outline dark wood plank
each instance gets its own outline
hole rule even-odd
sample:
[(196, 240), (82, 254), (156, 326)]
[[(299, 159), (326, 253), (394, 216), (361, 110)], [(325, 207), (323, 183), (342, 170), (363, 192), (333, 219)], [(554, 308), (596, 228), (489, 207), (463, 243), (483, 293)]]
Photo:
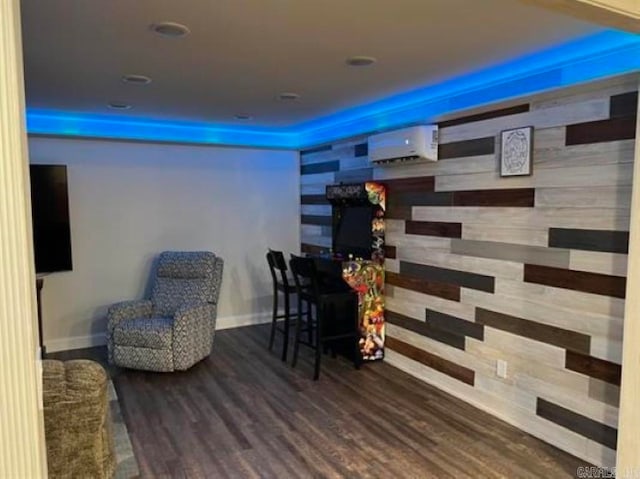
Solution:
[(565, 366), (566, 368), (615, 385), (620, 385), (621, 381), (621, 366), (615, 363), (572, 351), (566, 351)]
[(624, 254), (628, 254), (629, 232), (623, 231), (593, 230), (576, 229), (554, 228), (550, 228), (548, 244), (552, 247), (583, 250), (589, 251), (619, 253)]
[(331, 172), (335, 172), (339, 171), (340, 167), (340, 161), (336, 160), (324, 162), (314, 163), (305, 165), (301, 165), (300, 170), (300, 174), (302, 175), (317, 174)]
[(444, 343), (461, 350), (465, 350), (465, 336), (449, 332), (445, 330), (433, 328), (430, 324), (424, 321), (402, 315), (387, 309), (385, 312), (385, 319), (388, 323), (393, 324), (402, 328)]
[(617, 430), (605, 424), (603, 424), (558, 405), (538, 397), (536, 411), (537, 415), (601, 444), (615, 450), (617, 446)]
[(387, 198), (387, 203), (388, 207), (397, 206), (453, 206), (453, 192), (401, 192), (395, 192)]
[(331, 144), (327, 144), (329, 145), (323, 145), (303, 150), (302, 149), (300, 153), (302, 157), (303, 156), (311, 154), (325, 151), (329, 151), (333, 148)]
[(403, 261), (400, 261), (400, 273), (406, 276), (424, 280), (451, 284), (487, 292), (493, 293), (495, 289), (495, 278), (490, 276), (442, 268)]
[(391, 245), (385, 245), (384, 248), (385, 253), (385, 257), (391, 259), (395, 259), (397, 251), (396, 252), (396, 247)]
[(396, 205), (387, 205), (387, 208), (385, 212), (385, 218), (389, 219), (410, 220), (412, 216), (412, 207), (408, 205)]
[(395, 286), (454, 301), (460, 301), (460, 286), (453, 284), (446, 283), (421, 279), (392, 272), (385, 272), (385, 282)]
[(324, 253), (328, 250), (327, 249), (326, 247), (319, 246), (306, 243), (302, 243), (301, 246), (301, 252), (313, 255), (319, 255)]
[(310, 194), (308, 195), (301, 195), (301, 204), (312, 205), (325, 204), (329, 204), (324, 194)]
[(494, 154), (495, 150), (495, 144), (496, 140), (494, 136), (488, 137), (454, 142), (446, 143), (438, 145), (438, 159), (441, 160), (452, 158), (457, 158), (473, 156), (486, 155)]
[[(169, 374), (161, 374), (119, 369), (112, 376), (119, 398), (124, 420), (127, 424), (142, 477), (262, 477), (279, 478), (316, 477), (486, 477), (573, 478), (577, 467), (588, 464), (478, 409), (383, 362), (365, 365), (357, 372), (345, 358), (323, 357), (322, 374), (318, 383), (310, 380), (313, 358), (311, 350), (302, 347), (298, 366), (294, 368), (280, 361), (279, 355), (267, 350), (269, 326), (259, 325), (216, 332), (213, 354), (187, 371)], [(275, 350), (280, 351), (282, 338), (278, 335)], [(103, 350), (99, 355), (106, 361), (106, 348), (93, 348)]]
[(475, 375), (474, 371), (418, 348), (405, 342), (390, 336), (386, 336), (386, 346), (396, 352), (420, 363), (424, 365), (472, 386), (474, 385)]
[(462, 230), (462, 224), (460, 223), (434, 222), (428, 221), (405, 221), (405, 233), (407, 234), (433, 236), (455, 238), (461, 238)]
[(524, 281), (549, 286), (602, 295), (620, 298), (625, 298), (626, 281), (625, 277), (614, 276), (596, 273), (584, 272), (544, 266), (525, 264), (524, 273)]
[(475, 319), (476, 323), (497, 329), (545, 343), (561, 347), (566, 349), (588, 354), (590, 351), (590, 336), (556, 327), (480, 308), (476, 308), (475, 313)]
[(368, 154), (368, 144), (369, 143), (366, 142), (355, 145), (354, 150), (354, 156), (356, 157), (360, 157), (367, 156)]
[(626, 140), (635, 138), (636, 124), (636, 116), (622, 117), (576, 124), (566, 126), (566, 138), (565, 143), (567, 146), (603, 142)]
[(443, 121), (438, 123), (439, 128), (446, 128), (452, 126), (490, 119), (522, 113), (528, 112), (531, 106), (527, 103), (489, 111), (471, 115), (463, 116), (461, 117)]
[(535, 206), (535, 188), (517, 188), (515, 189), (481, 190), (463, 191), (453, 192), (453, 206), (471, 206), (494, 207), (531, 207)]
[(332, 216), (310, 215), (301, 215), (301, 224), (309, 224), (325, 226), (332, 226)]
[(610, 101), (610, 118), (616, 118), (630, 116), (636, 116), (638, 107), (638, 92), (636, 91), (611, 96)]
[(426, 314), (426, 321), (430, 328), (439, 330), (462, 336), (468, 336), (480, 340), (484, 340), (484, 325), (469, 321), (450, 315), (436, 311), (427, 308), (425, 312)]
[(435, 184), (435, 176), (424, 176), (422, 177), (403, 178), (401, 179), (385, 180), (381, 182), (385, 185), (388, 196), (401, 192), (434, 192)]

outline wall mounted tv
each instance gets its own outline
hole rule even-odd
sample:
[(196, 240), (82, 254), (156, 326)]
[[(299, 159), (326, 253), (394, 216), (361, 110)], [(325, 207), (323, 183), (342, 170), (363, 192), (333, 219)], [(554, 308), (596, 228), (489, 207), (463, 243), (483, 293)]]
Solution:
[(45, 273), (72, 270), (72, 259), (68, 196), (67, 169), (65, 165), (30, 165), (33, 233), (36, 273)]

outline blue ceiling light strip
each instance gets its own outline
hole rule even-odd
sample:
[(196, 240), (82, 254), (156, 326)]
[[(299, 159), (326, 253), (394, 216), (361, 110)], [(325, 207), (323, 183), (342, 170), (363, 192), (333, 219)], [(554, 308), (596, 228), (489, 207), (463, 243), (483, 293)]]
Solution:
[(207, 123), (169, 121), (153, 119), (136, 119), (123, 117), (91, 114), (80, 114), (49, 110), (27, 109), (27, 130), (29, 134), (112, 139), (220, 145), (271, 148), (294, 149), (298, 147), (297, 136), (285, 129), (254, 128), (212, 125)]
[(28, 109), (27, 114), (27, 129), (30, 134), (206, 144), (293, 149), (299, 149), (348, 137), (432, 120), (442, 115), (544, 91), (622, 74), (640, 71), (640, 36), (621, 32), (608, 30), (508, 62), (419, 89), (287, 128), (239, 127), (201, 123), (138, 119), (103, 115), (75, 114), (59, 111)]
[(299, 142), (305, 145), (319, 144), (365, 133), (399, 127), (420, 122), (427, 122), (445, 114), (481, 106), (509, 99), (617, 75), (640, 71), (640, 36), (616, 31), (604, 31), (550, 49), (446, 81), (436, 85), (415, 90), (298, 125)]

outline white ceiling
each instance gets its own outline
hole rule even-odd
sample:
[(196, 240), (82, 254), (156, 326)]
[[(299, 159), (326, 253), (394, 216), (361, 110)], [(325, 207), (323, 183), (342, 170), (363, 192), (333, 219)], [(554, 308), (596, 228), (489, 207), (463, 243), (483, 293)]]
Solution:
[[(482, 68), (598, 31), (599, 27), (512, 0), (57, 0), (22, 0), (26, 87), (28, 107), (82, 112), (247, 125), (280, 126), (295, 124)], [(192, 34), (180, 39), (163, 38), (149, 31), (150, 23), (170, 20), (188, 25)], [(368, 68), (347, 67), (343, 61), (350, 55), (377, 56), (378, 63)], [(122, 74), (146, 74), (154, 79), (149, 86), (129, 85), (120, 82)], [(302, 94), (300, 102), (286, 103), (276, 101), (274, 96), (285, 90)], [(126, 112), (107, 109), (108, 101), (131, 103), (134, 107)], [(254, 116), (250, 123), (234, 120), (236, 113)]]

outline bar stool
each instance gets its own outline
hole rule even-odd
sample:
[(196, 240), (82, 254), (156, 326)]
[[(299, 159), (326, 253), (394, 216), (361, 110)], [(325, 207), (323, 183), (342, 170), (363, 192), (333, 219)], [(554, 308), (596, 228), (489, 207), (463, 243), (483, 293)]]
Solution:
[[(282, 332), (284, 336), (283, 340), (282, 361), (286, 361), (287, 357), (288, 345), (290, 330), (290, 322), (292, 318), (290, 310), (290, 295), (295, 293), (296, 289), (294, 285), (290, 284), (287, 274), (287, 266), (286, 261), (282, 252), (269, 249), (266, 255), (273, 283), (273, 310), (271, 328), (269, 343), (269, 350), (271, 351), (273, 347), (276, 331)], [(279, 299), (280, 291), (283, 295), (284, 301), (284, 310), (283, 314), (278, 314), (279, 306)], [(282, 328), (279, 327), (277, 323), (278, 319), (284, 319)]]
[[(358, 297), (356, 291), (332, 291), (323, 288), (313, 259), (291, 255), (290, 265), (298, 297), (298, 306), (299, 316), (296, 324), (292, 367), (296, 367), (300, 343), (310, 346), (315, 351), (314, 372), (313, 380), (319, 379), (322, 348), (342, 340), (351, 340), (353, 351), (354, 366), (359, 369), (362, 361), (358, 343), (359, 336)], [(312, 331), (311, 340), (305, 343), (302, 339), (302, 301), (307, 302), (307, 329)], [(311, 314), (311, 305), (315, 306), (315, 325)]]

